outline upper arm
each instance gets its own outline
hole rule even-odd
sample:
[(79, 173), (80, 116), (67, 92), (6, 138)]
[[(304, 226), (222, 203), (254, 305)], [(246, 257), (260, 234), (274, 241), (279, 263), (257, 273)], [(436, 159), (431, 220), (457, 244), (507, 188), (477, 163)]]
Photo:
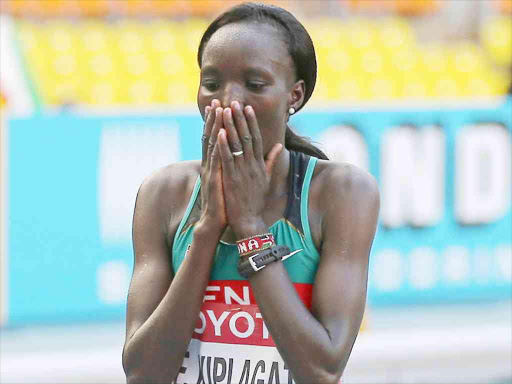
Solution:
[(160, 171), (147, 178), (140, 187), (136, 200), (133, 221), (134, 268), (128, 296), (126, 326), (126, 340), (128, 341), (154, 311), (165, 295), (173, 279), (170, 250), (167, 241), (167, 229), (168, 213), (163, 209), (164, 203), (168, 198), (168, 190), (165, 186), (165, 180)]
[(329, 176), (324, 190), (323, 201), (329, 202), (329, 207), (326, 211), (322, 226), (322, 252), (313, 292), (312, 312), (329, 334), (338, 361), (343, 361), (343, 368), (349, 356), (363, 317), (366, 300), (369, 254), (376, 229), (380, 202), (377, 184), (374, 178), (366, 172), (353, 166), (343, 165), (334, 165), (334, 169)]

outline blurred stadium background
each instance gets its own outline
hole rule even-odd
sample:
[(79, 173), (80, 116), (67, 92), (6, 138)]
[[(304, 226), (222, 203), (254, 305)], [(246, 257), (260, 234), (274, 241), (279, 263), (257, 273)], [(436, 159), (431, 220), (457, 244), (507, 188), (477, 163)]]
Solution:
[[(289, 9), (303, 22), (315, 41), (320, 74), (312, 101), (290, 122), (298, 131), (318, 141), (333, 159), (351, 162), (369, 170), (379, 181), (382, 199), (380, 223), (372, 252), (367, 313), (344, 377), (344, 383), (512, 383), (512, 212), (511, 208), (512, 50), (512, 0), (328, 0), (324, 1), (265, 1)], [(121, 361), (126, 296), (133, 263), (131, 247), (131, 216), (138, 186), (151, 171), (170, 162), (200, 158), (199, 143), (202, 125), (195, 104), (199, 72), (195, 59), (200, 36), (212, 18), (238, 1), (134, 0), (0, 0), (0, 172), (1, 330), (0, 383), (123, 383)]]

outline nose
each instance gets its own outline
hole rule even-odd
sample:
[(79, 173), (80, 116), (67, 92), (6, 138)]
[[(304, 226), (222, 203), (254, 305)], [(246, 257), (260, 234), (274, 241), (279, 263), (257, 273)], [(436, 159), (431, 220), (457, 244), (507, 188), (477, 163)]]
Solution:
[(238, 84), (234, 83), (227, 83), (224, 88), (223, 92), (220, 98), (222, 108), (230, 108), (233, 101), (238, 101), (243, 109), (244, 105), (244, 95), (242, 87)]

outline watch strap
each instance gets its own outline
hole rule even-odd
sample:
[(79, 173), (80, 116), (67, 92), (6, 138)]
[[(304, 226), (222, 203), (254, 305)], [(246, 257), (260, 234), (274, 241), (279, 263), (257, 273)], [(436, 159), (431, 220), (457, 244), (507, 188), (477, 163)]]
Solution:
[(239, 273), (242, 277), (247, 278), (256, 272), (262, 269), (267, 265), (273, 262), (280, 260), (291, 252), (288, 246), (274, 246), (258, 253), (248, 257), (239, 259), (237, 268)]

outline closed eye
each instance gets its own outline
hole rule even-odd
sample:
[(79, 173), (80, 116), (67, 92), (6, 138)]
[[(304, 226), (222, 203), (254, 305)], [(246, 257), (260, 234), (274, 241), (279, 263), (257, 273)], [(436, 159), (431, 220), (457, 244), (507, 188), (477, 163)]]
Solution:
[(266, 83), (260, 82), (248, 82), (247, 84), (247, 88), (254, 91), (261, 91), (266, 85)]
[(219, 83), (215, 81), (208, 80), (202, 82), (202, 86), (208, 90), (208, 91), (212, 92), (216, 91), (219, 87)]

